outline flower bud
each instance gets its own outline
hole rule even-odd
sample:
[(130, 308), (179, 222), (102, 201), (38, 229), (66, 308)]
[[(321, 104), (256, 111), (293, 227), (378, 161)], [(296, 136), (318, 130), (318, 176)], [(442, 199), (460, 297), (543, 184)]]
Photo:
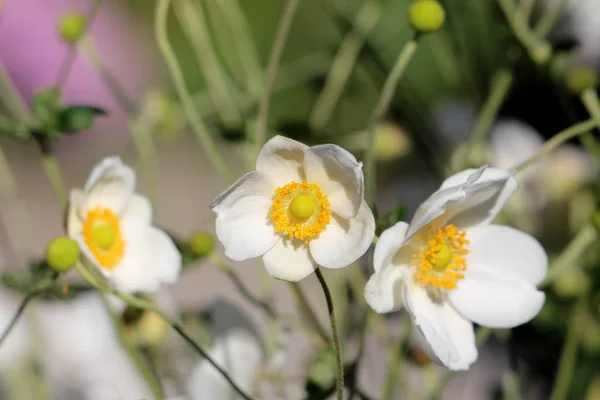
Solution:
[(577, 66), (579, 67), (572, 67), (566, 72), (565, 77), (565, 84), (567, 88), (571, 93), (575, 94), (579, 94), (587, 89), (596, 87), (597, 83), (597, 76), (596, 72), (592, 69), (587, 67)]
[(205, 257), (211, 254), (214, 247), (214, 241), (213, 237), (209, 233), (203, 232), (197, 232), (192, 235), (189, 239), (188, 244), (189, 248), (193, 255), (200, 257)]
[(50, 242), (46, 250), (46, 260), (50, 268), (56, 272), (61, 273), (65, 272), (74, 267), (80, 255), (80, 250), (77, 242), (70, 238), (65, 236), (54, 239)]
[(136, 330), (137, 332), (137, 345), (147, 347), (154, 347), (160, 345), (166, 337), (169, 330), (169, 325), (159, 316), (155, 313), (150, 311), (145, 311), (137, 322)]
[(67, 43), (72, 44), (76, 43), (84, 32), (86, 28), (87, 23), (85, 15), (79, 12), (73, 11), (67, 13), (62, 16), (58, 24), (58, 28), (60, 35)]
[(390, 123), (385, 123), (376, 127), (375, 134), (374, 152), (377, 159), (386, 162), (395, 160), (404, 156), (410, 151), (411, 145), (410, 140), (405, 132), (399, 127)]
[(412, 3), (409, 9), (409, 21), (412, 27), (419, 33), (428, 33), (437, 31), (443, 27), (445, 19), (445, 11), (441, 4), (436, 0), (417, 0), (416, 2)]

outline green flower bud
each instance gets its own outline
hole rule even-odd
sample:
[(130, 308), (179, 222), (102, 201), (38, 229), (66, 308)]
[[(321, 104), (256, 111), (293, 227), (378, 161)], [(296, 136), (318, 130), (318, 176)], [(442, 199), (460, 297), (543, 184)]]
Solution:
[(214, 241), (213, 236), (205, 232), (199, 232), (192, 234), (188, 242), (189, 249), (195, 256), (200, 257), (205, 257), (211, 254), (214, 247)]
[(50, 242), (46, 250), (46, 260), (50, 268), (56, 272), (61, 273), (65, 272), (74, 267), (80, 255), (80, 250), (77, 242), (70, 238), (65, 236), (54, 239)]
[(545, 42), (543, 42), (536, 45), (532, 53), (532, 57), (537, 64), (543, 65), (549, 62), (551, 58), (553, 49), (551, 45)]
[(567, 88), (571, 93), (575, 94), (579, 94), (587, 89), (596, 87), (597, 83), (597, 76), (596, 72), (592, 69), (587, 67), (580, 67), (572, 67), (566, 72), (565, 77), (565, 84)]
[(63, 15), (59, 22), (58, 27), (60, 35), (67, 43), (72, 44), (78, 41), (81, 36), (84, 32), (86, 28), (87, 22), (85, 15), (84, 15), (79, 12), (73, 11), (67, 13)]
[(410, 5), (409, 11), (409, 21), (412, 27), (419, 33), (428, 33), (437, 31), (443, 27), (445, 19), (445, 11), (441, 4), (436, 0), (419, 0)]

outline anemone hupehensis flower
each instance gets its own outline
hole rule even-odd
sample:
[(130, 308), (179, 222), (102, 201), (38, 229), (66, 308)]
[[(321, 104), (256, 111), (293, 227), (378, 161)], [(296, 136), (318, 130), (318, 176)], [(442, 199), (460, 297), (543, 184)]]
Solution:
[(317, 265), (329, 268), (339, 268), (347, 266), (365, 253), (374, 238), (375, 223), (373, 215), (363, 198), (364, 188), (362, 166), (350, 153), (336, 145), (328, 144), (311, 147), (281, 136), (276, 136), (264, 145), (257, 158), (256, 170), (243, 176), (216, 199), (210, 207), (217, 214), (216, 231), (228, 257), (237, 261), (262, 256), (267, 271), (275, 278), (290, 281), (299, 281), (313, 272)]
[(117, 157), (110, 157), (104, 159), (93, 169), (83, 190), (71, 189), (68, 211), (67, 229), (70, 236), (77, 240), (87, 261), (92, 264), (122, 292), (156, 291), (162, 283), (172, 283), (178, 278), (181, 267), (181, 256), (170, 237), (164, 231), (152, 226), (152, 208), (148, 199), (134, 192), (136, 177), (132, 168), (126, 165)]
[(367, 303), (377, 312), (384, 313), (406, 307), (417, 329), (418, 339), (433, 360), (455, 370), (466, 369), (477, 359), (473, 323), (492, 328), (509, 328), (525, 323), (537, 315), (544, 303), (545, 294), (535, 288), (547, 273), (547, 256), (541, 245), (532, 236), (507, 226), (492, 225), (491, 222), (517, 188), (517, 183), (511, 172), (494, 168), (482, 167), (461, 172), (445, 180), (439, 189), (418, 208), (410, 224), (401, 221), (384, 232), (378, 240), (374, 255), (374, 272), (365, 289)]

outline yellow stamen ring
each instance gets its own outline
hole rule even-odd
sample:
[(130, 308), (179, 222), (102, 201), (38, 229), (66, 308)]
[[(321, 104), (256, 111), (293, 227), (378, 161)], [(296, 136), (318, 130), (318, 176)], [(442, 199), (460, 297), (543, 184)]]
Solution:
[(425, 237), (426, 241), (419, 252), (413, 255), (412, 264), (416, 264), (417, 268), (414, 274), (415, 279), (422, 285), (442, 289), (450, 290), (456, 288), (456, 282), (464, 277), (464, 272), (467, 268), (465, 256), (468, 252), (467, 246), (469, 242), (466, 238), (466, 233), (459, 230), (455, 225), (449, 225), (435, 230), (430, 229), (429, 234)]
[(125, 243), (121, 234), (119, 218), (114, 212), (106, 208), (98, 207), (87, 212), (83, 226), (82, 234), (85, 243), (100, 266), (107, 269), (113, 269), (121, 260), (124, 254), (125, 248)]
[(301, 182), (292, 182), (276, 189), (275, 196), (271, 207), (269, 216), (274, 223), (276, 232), (284, 232), (288, 237), (305, 241), (306, 245), (312, 239), (321, 233), (331, 220), (330, 204), (327, 198), (322, 192), (318, 185), (303, 181)]

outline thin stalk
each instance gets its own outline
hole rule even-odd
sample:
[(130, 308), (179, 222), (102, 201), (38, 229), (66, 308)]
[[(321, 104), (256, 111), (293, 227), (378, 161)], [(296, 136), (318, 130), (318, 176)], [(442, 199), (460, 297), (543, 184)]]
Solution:
[(54, 193), (57, 198), (62, 206), (66, 205), (68, 200), (66, 185), (65, 183), (56, 159), (51, 153), (42, 155), (42, 166), (45, 173), (52, 187)]
[(501, 69), (495, 73), (492, 79), (490, 91), (488, 96), (480, 112), (475, 125), (471, 134), (468, 146), (468, 161), (473, 164), (481, 164), (483, 158), (482, 155), (485, 144), (486, 138), (493, 123), (510, 89), (513, 79), (512, 71), (508, 69)]
[(137, 308), (150, 311), (156, 313), (164, 322), (168, 324), (202, 357), (206, 359), (241, 397), (246, 400), (252, 400), (252, 398), (244, 392), (220, 366), (206, 353), (202, 347), (187, 334), (181, 324), (156, 307), (150, 302), (144, 299), (131, 296), (122, 293), (95, 278), (86, 268), (82, 263), (78, 262), (75, 267), (85, 280), (97, 289), (101, 291), (115, 296), (131, 306)]
[(336, 106), (342, 96), (344, 89), (355, 65), (366, 38), (379, 21), (381, 14), (381, 7), (379, 3), (373, 0), (369, 0), (364, 3), (358, 12), (354, 25), (354, 29), (345, 37), (332, 63), (331, 68), (326, 78), (324, 87), (314, 105), (310, 119), (310, 125), (316, 131), (322, 131), (330, 121)]
[(521, 16), (520, 9), (517, 8), (514, 0), (498, 0), (500, 7), (503, 11), (507, 20), (512, 28), (514, 34), (528, 52), (533, 61), (539, 64), (547, 62), (549, 54), (551, 50), (551, 46), (542, 38), (537, 37), (532, 31), (525, 19)]
[(316, 268), (315, 272), (324, 292), (328, 309), (334, 345), (336, 353), (337, 371), (336, 383), (337, 397), (338, 400), (344, 400), (344, 371), (342, 350), (339, 338), (333, 302), (328, 286), (319, 268)]
[(563, 347), (559, 363), (558, 371), (554, 380), (555, 384), (549, 400), (564, 400), (568, 397), (570, 383), (574, 371), (580, 339), (585, 328), (586, 320), (588, 293), (586, 292), (579, 298), (573, 308), (573, 312), (565, 341)]
[(234, 178), (227, 164), (220, 154), (208, 130), (197, 111), (192, 98), (186, 86), (184, 77), (178, 61), (169, 41), (167, 34), (167, 19), (171, 0), (157, 0), (155, 16), (155, 35), (158, 46), (164, 58), (179, 97), (180, 97), (184, 111), (192, 126), (193, 131), (201, 144), (210, 161), (214, 167), (226, 180), (230, 181)]
[(282, 16), (279, 22), (278, 30), (276, 36), (270, 55), (266, 71), (265, 84), (261, 102), (259, 108), (257, 129), (255, 141), (255, 153), (258, 154), (263, 145), (266, 141), (267, 137), (267, 126), (269, 114), (271, 95), (277, 75), (281, 58), (297, 8), (300, 0), (288, 0)]
[(375, 129), (387, 112), (399, 82), (417, 48), (418, 40), (418, 34), (415, 37), (406, 43), (397, 58), (384, 84), (379, 98), (374, 110), (369, 119), (367, 127), (367, 131), (369, 135), (369, 144), (366, 156), (365, 163), (367, 189), (366, 200), (371, 207), (375, 206), (376, 192), (376, 183), (375, 156), (374, 152), (375, 144)]
[(591, 129), (600, 125), (600, 123), (594, 119), (590, 119), (574, 125), (556, 134), (543, 145), (531, 158), (512, 168), (514, 171), (521, 172), (526, 168), (539, 160), (565, 142), (575, 137), (586, 133)]
[(325, 331), (321, 325), (316, 315), (310, 306), (308, 301), (301, 290), (299, 284), (293, 281), (290, 285), (292, 292), (295, 297), (300, 308), (305, 316), (309, 321), (309, 323), (318, 336), (325, 342), (330, 342), (329, 335)]
[(534, 34), (539, 38), (543, 38), (547, 36), (550, 32), (556, 23), (562, 15), (568, 6), (569, 0), (558, 0), (554, 5), (551, 10), (543, 14), (543, 15), (536, 26), (534, 30)]
[(22, 123), (26, 123), (30, 120), (29, 111), (25, 102), (18, 91), (8, 73), (0, 61), (0, 100), (11, 112), (18, 121)]
[[(597, 95), (595, 88), (587, 88), (581, 95), (581, 99), (585, 106), (590, 116), (600, 125), (600, 102)], [(590, 134), (582, 136), (581, 139), (587, 151), (589, 152), (598, 159), (600, 159), (600, 146), (594, 137), (590, 132)]]

